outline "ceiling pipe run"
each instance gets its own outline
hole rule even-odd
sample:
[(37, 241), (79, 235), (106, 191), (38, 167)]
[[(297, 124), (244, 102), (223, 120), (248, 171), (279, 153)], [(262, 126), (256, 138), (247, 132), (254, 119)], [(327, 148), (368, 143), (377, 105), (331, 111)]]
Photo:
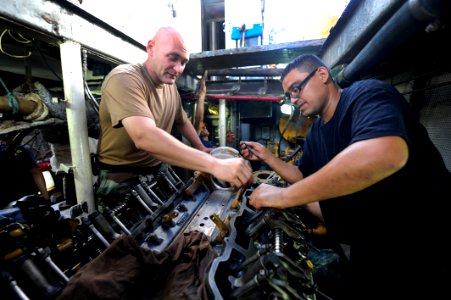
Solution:
[(244, 100), (265, 101), (271, 101), (278, 102), (283, 101), (284, 97), (266, 96), (255, 96), (235, 95), (208, 95), (207, 93), (206, 98), (209, 99), (215, 99), (236, 100)]
[[(218, 100), (224, 99), (227, 100), (239, 100), (260, 101), (271, 101), (280, 103), (284, 100), (284, 96), (263, 96), (241, 95), (229, 95), (207, 94), (205, 99)], [(192, 100), (196, 99), (192, 96), (188, 96), (190, 97), (183, 96), (182, 99), (187, 100)]]
[(449, 7), (449, 0), (407, 0), (401, 7), (384, 25), (350, 63), (337, 74), (336, 81), (342, 86), (346, 86), (367, 74), (375, 66), (382, 62), (385, 57), (390, 53), (390, 50), (394, 49), (412, 36), (420, 30), (424, 30), (427, 25), (446, 12)]

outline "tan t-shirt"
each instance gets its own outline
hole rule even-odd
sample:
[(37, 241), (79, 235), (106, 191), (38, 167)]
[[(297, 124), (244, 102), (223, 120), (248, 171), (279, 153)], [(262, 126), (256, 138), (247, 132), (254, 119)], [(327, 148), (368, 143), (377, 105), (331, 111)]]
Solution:
[(102, 96), (99, 109), (100, 131), (98, 150), (99, 159), (103, 164), (142, 167), (152, 167), (158, 165), (160, 161), (151, 156), (148, 152), (137, 149), (124, 128), (121, 122), (124, 118), (132, 116), (144, 116), (153, 119), (158, 127), (170, 134), (173, 126), (181, 125), (188, 120), (186, 113), (183, 109), (180, 96), (175, 84), (171, 85), (163, 84), (156, 87), (143, 64), (126, 64), (118, 66), (111, 71), (105, 79), (102, 85)]

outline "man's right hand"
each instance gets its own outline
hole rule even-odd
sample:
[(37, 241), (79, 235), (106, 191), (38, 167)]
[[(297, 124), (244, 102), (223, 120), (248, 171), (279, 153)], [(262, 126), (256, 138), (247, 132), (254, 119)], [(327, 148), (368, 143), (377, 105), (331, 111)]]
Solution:
[(243, 186), (247, 186), (251, 184), (253, 179), (251, 166), (248, 162), (241, 158), (231, 158), (223, 159), (217, 158), (217, 162), (214, 168), (211, 173), (213, 176), (219, 180), (227, 181), (236, 187), (239, 188)]
[(245, 159), (252, 160), (261, 160), (264, 162), (268, 160), (272, 155), (272, 153), (261, 144), (256, 142), (246, 141), (241, 141), (240, 144), (240, 150), (241, 154)]

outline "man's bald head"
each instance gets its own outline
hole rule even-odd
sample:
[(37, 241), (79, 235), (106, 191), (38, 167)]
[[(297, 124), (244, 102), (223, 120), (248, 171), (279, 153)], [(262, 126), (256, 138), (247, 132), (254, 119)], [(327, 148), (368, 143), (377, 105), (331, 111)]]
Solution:
[(189, 52), (182, 36), (175, 28), (169, 27), (160, 27), (157, 31), (153, 38), (148, 42), (147, 46), (148, 58), (145, 64), (150, 75), (156, 84), (166, 83), (167, 84), (173, 84), (178, 77), (182, 74), (189, 58)]
[(177, 39), (184, 44), (184, 40), (180, 33), (174, 28), (172, 27), (160, 27), (157, 31), (152, 39), (152, 40), (157, 41), (163, 40), (168, 37)]

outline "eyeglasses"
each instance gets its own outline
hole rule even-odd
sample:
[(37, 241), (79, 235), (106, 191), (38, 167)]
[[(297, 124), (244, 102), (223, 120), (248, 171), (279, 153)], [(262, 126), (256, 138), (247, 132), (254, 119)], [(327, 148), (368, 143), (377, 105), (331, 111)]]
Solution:
[(286, 100), (289, 104), (291, 98), (295, 98), (299, 95), (301, 91), (308, 82), (314, 75), (317, 72), (318, 68), (308, 74), (301, 82), (294, 86), (293, 86), (289, 92), (285, 93), (285, 102)]

